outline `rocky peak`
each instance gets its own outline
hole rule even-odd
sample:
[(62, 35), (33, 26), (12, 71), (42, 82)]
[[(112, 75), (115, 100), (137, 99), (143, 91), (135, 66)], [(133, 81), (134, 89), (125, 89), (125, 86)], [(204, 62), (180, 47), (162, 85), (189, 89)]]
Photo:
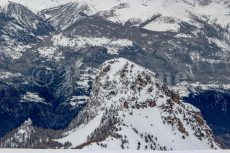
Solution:
[(35, 132), (35, 127), (34, 129), (32, 121), (33, 120), (29, 119), (25, 121), (21, 126), (9, 133), (0, 140), (0, 146), (6, 148), (17, 148), (18, 146), (23, 147), (27, 147), (26, 145), (30, 146), (29, 145), (29, 141), (31, 141), (33, 133)]
[[(180, 100), (174, 100), (172, 94), (174, 92), (169, 90), (166, 85), (162, 84), (154, 73), (134, 63), (122, 58), (118, 58), (106, 62), (101, 66), (93, 85), (93, 89), (89, 104), (86, 108), (78, 117), (75, 123), (77, 127), (68, 133), (66, 133), (64, 138), (57, 141), (64, 143), (69, 141), (74, 145), (71, 147), (82, 148), (89, 148), (93, 149), (98, 148), (128, 149), (149, 150), (167, 150), (190, 149), (217, 149), (221, 147), (215, 140), (211, 130), (203, 119), (198, 109), (191, 105), (184, 103)], [(74, 136), (78, 136), (82, 138), (81, 140), (77, 140), (73, 139)], [(94, 127), (90, 127), (93, 123)]]
[[(168, 99), (163, 93), (160, 89), (162, 85), (158, 80), (156, 74), (153, 73), (123, 58), (118, 58), (120, 59), (116, 59), (108, 61), (103, 64), (100, 69), (100, 73), (96, 77), (93, 87), (93, 93), (91, 101), (90, 106), (94, 107), (97, 106), (96, 108), (92, 108), (92, 110), (96, 110), (101, 111), (100, 108), (103, 109), (110, 107), (112, 105), (123, 108), (122, 105), (129, 105), (129, 107), (136, 105), (135, 107), (137, 107), (143, 103), (149, 100), (158, 102), (157, 104), (161, 106), (161, 100), (164, 99)], [(154, 99), (151, 98), (154, 97)]]
[[(100, 105), (102, 109), (112, 106), (110, 105), (117, 106), (123, 108), (146, 107), (142, 105), (151, 106), (155, 105), (160, 106), (166, 101), (170, 101), (173, 103), (180, 103), (180, 99), (179, 95), (174, 92), (169, 90), (167, 86), (159, 81), (156, 74), (142, 67), (137, 65), (134, 63), (122, 58), (111, 60), (104, 63), (100, 68), (100, 73), (96, 77), (93, 87), (93, 93), (91, 101), (93, 101), (89, 105), (93, 107), (96, 106), (98, 107), (91, 110), (96, 110), (100, 111)], [(112, 103), (107, 103), (109, 101)], [(107, 102), (103, 104), (102, 102)]]
[(35, 14), (29, 9), (23, 5), (19, 4), (20, 3), (9, 2), (3, 9), (6, 15), (16, 20), (14, 21), (27, 30), (35, 35), (41, 36), (42, 35), (48, 35), (51, 31), (52, 33), (53, 29), (52, 26), (42, 20), (42, 18), (41, 18)]
[(94, 9), (84, 2), (72, 2), (52, 8), (43, 10), (38, 14), (45, 20), (46, 20), (53, 25), (56, 29), (63, 30), (67, 28), (73, 24), (80, 19), (81, 19), (90, 15), (91, 15)]

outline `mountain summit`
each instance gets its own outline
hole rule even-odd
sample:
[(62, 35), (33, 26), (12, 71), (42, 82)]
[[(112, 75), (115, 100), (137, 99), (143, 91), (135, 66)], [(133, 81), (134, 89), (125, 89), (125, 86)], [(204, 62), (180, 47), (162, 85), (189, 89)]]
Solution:
[(179, 98), (177, 94), (170, 90), (163, 84), (159, 82), (155, 74), (146, 69), (122, 58), (107, 61), (101, 66), (94, 83), (92, 93), (89, 104), (77, 119), (76, 125), (81, 124), (69, 132), (65, 133), (65, 137), (56, 141), (63, 143), (71, 142), (73, 147), (79, 148), (100, 149), (98, 148), (121, 149), (156, 150), (171, 150), (194, 149), (219, 149), (220, 145), (216, 142), (210, 129), (202, 118), (198, 109), (189, 104), (183, 103)]

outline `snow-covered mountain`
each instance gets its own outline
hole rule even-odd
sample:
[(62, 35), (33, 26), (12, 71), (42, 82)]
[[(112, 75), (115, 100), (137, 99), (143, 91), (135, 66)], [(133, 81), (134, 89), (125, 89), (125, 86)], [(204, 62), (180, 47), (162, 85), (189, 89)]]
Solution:
[[(173, 86), (176, 82), (175, 78), (184, 73), (182, 78), (190, 84), (199, 81), (206, 84), (215, 83), (220, 84), (224, 83), (230, 84), (230, 54), (229, 43), (230, 35), (229, 0), (179, 0), (175, 1), (167, 0), (53, 0), (7, 0), (0, 0), (0, 70), (0, 122), (0, 135), (2, 136), (23, 124), (30, 117), (35, 129), (36, 141), (27, 146), (39, 147), (51, 147), (63, 148), (67, 146), (72, 147), (98, 147), (95, 141), (95, 137), (99, 137), (102, 142), (102, 147), (109, 146), (122, 142), (124, 149), (128, 147), (137, 149), (135, 144), (131, 142), (132, 126), (138, 130), (135, 137), (141, 144), (140, 149), (150, 148), (161, 149), (180, 149), (176, 145), (183, 140), (184, 148), (193, 149), (195, 145), (188, 146), (190, 141), (202, 149), (218, 147), (213, 139), (210, 129), (195, 108), (178, 100), (178, 96), (162, 85), (156, 78), (152, 72), (156, 72), (157, 76), (163, 76), (160, 81), (166, 81), (165, 76), (172, 80), (168, 80)], [(50, 129), (58, 130), (65, 129), (78, 114), (88, 104), (83, 115), (90, 117), (79, 127), (80, 122), (73, 121), (69, 128), (73, 130), (66, 129), (64, 138), (59, 135), (62, 131), (48, 136), (51, 141), (47, 144), (47, 134), (43, 134), (41, 143), (37, 134)], [(96, 132), (91, 130), (92, 135), (80, 142), (72, 140), (84, 127), (88, 128), (96, 120), (98, 124)], [(116, 136), (112, 144), (110, 137), (98, 136), (98, 131), (103, 130), (107, 123), (111, 121), (110, 115), (115, 115), (113, 125), (120, 130), (112, 130), (104, 134), (111, 134)], [(38, 66), (52, 73), (52, 75), (46, 75), (39, 79), (50, 81), (45, 87), (34, 81), (34, 72), (39, 72)], [(135, 116), (143, 124), (142, 120), (147, 122), (147, 126), (141, 127), (129, 120)], [(160, 139), (160, 133), (173, 132), (172, 139)], [(102, 72), (107, 65), (117, 66), (116, 72)], [(113, 64), (107, 62), (101, 67), (99, 75), (95, 76), (100, 65), (106, 61), (117, 57)], [(129, 64), (123, 77), (114, 73), (120, 74), (125, 62)], [(158, 122), (163, 129), (159, 134), (153, 128), (157, 128), (153, 122)], [(188, 89), (178, 85), (179, 94)], [(145, 130), (150, 136), (145, 143)], [(131, 108), (137, 104), (142, 109)], [(151, 134), (157, 137), (157, 141), (152, 139)], [(153, 87), (154, 91), (148, 91), (149, 86)], [(110, 108), (116, 109), (106, 114)], [(147, 77), (147, 83), (143, 80), (142, 77)], [(186, 124), (186, 120), (195, 122)], [(149, 143), (153, 141), (156, 148)], [(151, 117), (158, 115), (163, 118)], [(104, 123), (99, 123), (103, 117)], [(193, 126), (198, 126), (201, 132), (197, 129)], [(86, 109), (92, 108), (95, 112)], [(129, 139), (130, 145), (125, 141)], [(71, 140), (72, 146), (67, 142)], [(136, 66), (133, 62), (143, 67)], [(128, 67), (134, 64), (134, 68)], [(41, 128), (38, 132), (36, 127)], [(126, 61), (120, 57), (130, 60)], [(95, 109), (94, 103), (98, 105)], [(97, 90), (101, 91), (96, 95)], [(223, 134), (228, 135), (229, 131)], [(151, 72), (143, 68), (148, 68)], [(125, 138), (124, 130), (127, 134)], [(197, 140), (201, 137), (202, 141)], [(89, 143), (93, 145), (84, 145)], [(112, 107), (110, 103), (114, 103)], [(180, 128), (182, 124), (184, 128)]]
[(14, 134), (10, 135), (9, 133), (10, 137), (6, 136), (6, 137), (0, 140), (3, 143), (0, 143), (0, 147), (2, 148), (3, 147), (7, 148), (12, 147), (14, 148), (18, 146), (22, 146), (26, 147), (27, 143), (28, 145), (32, 138), (33, 137), (31, 137), (35, 131), (34, 127), (32, 125), (32, 121), (29, 119), (22, 124), (22, 125), (12, 132)]
[(5, 7), (0, 8), (0, 16), (1, 20), (0, 33), (1, 43), (0, 41), (1, 54), (2, 54), (12, 59), (17, 59), (29, 48), (31, 48), (32, 44), (34, 44), (38, 42), (42, 37), (42, 36), (49, 35), (54, 29), (51, 25), (43, 21), (40, 17), (36, 15), (30, 10), (21, 4), (10, 2), (3, 6)]
[(44, 9), (53, 7), (63, 4), (65, 4), (72, 1), (73, 0), (1, 0), (0, 2), (0, 6), (3, 7), (9, 3), (10, 2), (18, 3), (23, 5), (30, 9), (31, 10), (35, 13)]
[[(80, 148), (97, 149), (101, 148), (116, 149), (161, 150), (206, 149), (217, 149), (221, 146), (216, 142), (210, 129), (202, 118), (198, 109), (189, 104), (184, 103), (180, 100), (176, 93), (170, 90), (158, 80), (155, 74), (125, 59), (120, 58), (105, 62), (100, 68), (93, 85), (93, 89), (90, 101), (84, 111), (78, 117), (78, 122), (74, 123), (78, 126), (70, 131), (65, 133), (63, 138), (55, 140), (62, 143), (71, 142), (73, 147)], [(76, 139), (78, 137), (81, 139)]]
[[(187, 22), (198, 27), (200, 25), (192, 20), (193, 16), (197, 16), (210, 23), (219, 24), (226, 27), (229, 23), (229, 0), (179, 0), (175, 1), (165, 0), (138, 0), (136, 1), (128, 0), (66, 0), (62, 1), (58, 0), (50, 0), (46, 1), (40, 0), (12, 0), (12, 2), (19, 3), (26, 6), (30, 9), (35, 13), (41, 11), (42, 16), (47, 19), (49, 18), (53, 24), (62, 23), (62, 28), (67, 27), (72, 20), (72, 25), (80, 16), (98, 14), (110, 21), (125, 24), (130, 24), (138, 26), (141, 26), (146, 29), (156, 31), (178, 31), (180, 26), (182, 22)], [(9, 0), (3, 0), (0, 4), (3, 6)]]
[(62, 30), (67, 28), (77, 21), (85, 17), (89, 16), (93, 14), (93, 12), (86, 3), (83, 3), (72, 2), (59, 6), (49, 9), (43, 10), (40, 12), (39, 13), (42, 18), (43, 16), (43, 19), (48, 21), (50, 23), (57, 29), (58, 29)]
[(220, 145), (215, 139), (212, 131), (203, 119), (198, 109), (191, 105), (182, 101), (177, 93), (168, 89), (166, 85), (161, 83), (157, 78), (156, 74), (134, 63), (122, 58), (107, 61), (101, 65), (99, 70), (93, 83), (93, 89), (87, 105), (75, 119), (74, 119), (66, 130), (55, 131), (34, 127), (30, 119), (1, 139), (0, 140), (0, 146), (13, 148), (17, 147), (34, 148), (82, 148), (91, 150), (104, 149), (114, 149), (118, 150), (122, 149), (145, 150), (178, 150), (221, 149)]
[(50, 26), (46, 23), (39, 17), (36, 15), (30, 10), (24, 6), (20, 4), (10, 2), (12, 3), (8, 3), (2, 11), (6, 14), (5, 15), (9, 17), (14, 19), (17, 22), (24, 28), (28, 30), (30, 32), (37, 36), (46, 35), (48, 35), (52, 27)]
[(229, 23), (229, 1), (223, 0), (202, 0), (198, 1), (194, 0), (180, 0), (176, 1), (164, 0), (139, 0), (135, 1), (129, 0), (85, 0), (81, 0), (49, 1), (44, 4), (49, 4), (45, 7), (42, 7), (44, 2), (40, 1), (30, 1), (30, 4), (24, 0), (17, 3), (27, 4), (30, 9), (31, 7), (34, 11), (34, 6), (36, 5), (40, 6), (40, 15), (45, 18), (56, 26), (62, 26), (60, 28), (66, 28), (74, 23), (78, 19), (87, 15), (99, 15), (110, 21), (118, 23), (139, 26), (143, 27), (142, 28), (154, 31), (173, 31), (175, 32), (180, 31), (181, 25), (184, 22), (191, 24), (195, 26), (201, 26), (193, 18), (197, 16), (203, 20), (209, 23), (216, 24), (226, 27)]
[[(39, 128), (33, 125), (31, 119), (27, 119), (22, 125), (10, 132), (5, 136), (0, 139), (0, 147), (3, 148), (39, 148), (39, 149), (43, 148), (48, 148), (53, 146), (57, 147), (61, 147), (65, 148), (69, 146), (68, 142), (64, 145), (63, 145), (59, 143), (55, 143), (50, 139), (51, 137), (55, 138), (56, 137), (60, 137), (61, 133), (60, 131), (56, 131), (52, 130)], [(41, 144), (42, 142), (43, 146), (39, 144)]]

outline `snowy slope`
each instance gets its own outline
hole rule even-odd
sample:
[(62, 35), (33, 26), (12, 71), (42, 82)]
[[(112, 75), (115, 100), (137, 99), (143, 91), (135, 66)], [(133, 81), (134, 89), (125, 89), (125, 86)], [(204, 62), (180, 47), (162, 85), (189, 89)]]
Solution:
[(72, 147), (91, 149), (104, 149), (102, 148), (115, 149), (152, 150), (160, 150), (213, 149), (218, 149), (219, 145), (215, 141), (210, 129), (200, 115), (199, 110), (191, 105), (184, 103), (180, 101), (178, 95), (159, 82), (155, 74), (125, 59), (120, 58), (105, 62), (101, 67), (99, 72), (95, 80), (91, 97), (88, 105), (81, 115), (78, 116), (78, 122), (75, 124), (83, 123), (79, 126), (64, 134), (64, 138), (55, 140), (64, 144), (67, 141), (72, 143)]
[(1, 0), (0, 2), (0, 6), (8, 5), (7, 4), (8, 2), (12, 2), (19, 3), (27, 7), (33, 11), (35, 13), (36, 13), (41, 10), (44, 9), (52, 7), (59, 5), (68, 3), (69, 2), (74, 1), (72, 0)]
[(46, 44), (46, 46), (40, 47), (37, 50), (41, 57), (46, 57), (44, 58), (59, 60), (64, 58), (65, 50), (59, 48), (66, 48), (75, 50), (77, 52), (81, 49), (89, 47), (102, 47), (106, 49), (108, 54), (114, 55), (118, 55), (121, 52), (123, 48), (133, 46), (133, 42), (127, 39), (114, 39), (103, 37), (96, 37), (92, 36), (90, 37), (85, 37), (76, 35), (72, 36), (66, 36), (61, 33), (56, 35), (52, 36), (50, 44)]
[(1, 138), (0, 148), (1, 147), (16, 147), (20, 145), (26, 147), (26, 144), (29, 143), (29, 142), (31, 138), (32, 133), (36, 131), (35, 130), (32, 124), (32, 123), (31, 119), (28, 119), (28, 120), (24, 122), (21, 126), (14, 130), (14, 132), (12, 136), (8, 137), (7, 136), (3, 138)]
[(80, 2), (79, 3), (75, 2), (71, 2), (64, 5), (62, 5), (49, 9), (41, 10), (43, 11), (39, 12), (40, 16), (49, 21), (52, 25), (58, 29), (63, 30), (67, 28), (77, 21), (87, 16), (89, 16), (93, 14), (94, 10), (91, 9), (86, 3)]
[(20, 4), (10, 2), (12, 3), (8, 3), (5, 7), (2, 8), (2, 12), (9, 17), (15, 19), (17, 23), (23, 27), (23, 28), (29, 32), (31, 32), (31, 35), (37, 35), (39, 36), (44, 35), (46, 34), (47, 36), (52, 29), (52, 28), (49, 24), (45, 23), (40, 17), (36, 15), (30, 10), (24, 6)]
[[(139, 25), (139, 23), (142, 23), (150, 19), (154, 16), (160, 14), (164, 18), (171, 18), (176, 21), (169, 22), (166, 20), (154, 20), (145, 26), (144, 28), (149, 29), (155, 31), (160, 31), (175, 30), (175, 27), (178, 27), (182, 21), (197, 25), (193, 21), (192, 16), (197, 16), (211, 23), (216, 23), (225, 26), (229, 23), (229, 2), (225, 3), (224, 1), (215, 1), (211, 2), (206, 5), (200, 5), (203, 3), (198, 3), (198, 1), (192, 1), (194, 0), (188, 2), (183, 0), (176, 1), (166, 0), (140, 0), (136, 1), (128, 0), (123, 0), (120, 4), (113, 8), (110, 12), (112, 12), (112, 16), (108, 17), (108, 20), (115, 22), (119, 22), (124, 24), (128, 22), (128, 21), (132, 22), (134, 20), (134, 25)], [(159, 29), (160, 25), (164, 27), (163, 29)], [(124, 7), (119, 7), (122, 3)], [(158, 23), (158, 26), (154, 25)], [(171, 25), (174, 23), (175, 25)]]

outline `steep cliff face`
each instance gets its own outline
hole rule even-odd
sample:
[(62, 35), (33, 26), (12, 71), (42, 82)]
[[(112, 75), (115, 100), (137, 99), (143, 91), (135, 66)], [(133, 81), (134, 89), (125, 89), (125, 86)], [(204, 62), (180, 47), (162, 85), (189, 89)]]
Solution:
[[(121, 149), (161, 150), (201, 149), (219, 149), (220, 145), (215, 140), (211, 130), (202, 118), (198, 109), (189, 104), (183, 103), (174, 92), (169, 90), (166, 86), (159, 82), (155, 74), (125, 59), (120, 58), (105, 62), (100, 68), (93, 85), (93, 89), (89, 104), (87, 106), (78, 118), (76, 125), (80, 125), (79, 126), (64, 134), (65, 137), (56, 141), (63, 143), (68, 141), (72, 143), (72, 147), (81, 148), (87, 148), (94, 149), (98, 148)], [(76, 137), (80, 137), (82, 139), (76, 139)]]
[(36, 36), (38, 36), (49, 35), (52, 30), (53, 30), (52, 26), (45, 22), (39, 17), (30, 10), (24, 6), (20, 4), (16, 3), (14, 3), (10, 2), (3, 10), (6, 14), (8, 16), (11, 18), (15, 19), (15, 21), (26, 29), (30, 32)]

